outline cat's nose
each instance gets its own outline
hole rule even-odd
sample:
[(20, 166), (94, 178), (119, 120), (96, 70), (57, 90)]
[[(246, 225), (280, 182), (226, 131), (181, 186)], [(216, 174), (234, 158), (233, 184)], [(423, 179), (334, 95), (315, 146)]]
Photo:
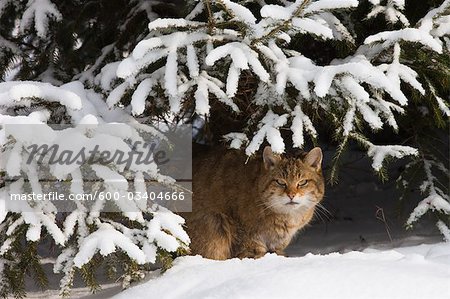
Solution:
[(293, 193), (287, 193), (287, 196), (292, 200), (295, 196), (295, 194)]

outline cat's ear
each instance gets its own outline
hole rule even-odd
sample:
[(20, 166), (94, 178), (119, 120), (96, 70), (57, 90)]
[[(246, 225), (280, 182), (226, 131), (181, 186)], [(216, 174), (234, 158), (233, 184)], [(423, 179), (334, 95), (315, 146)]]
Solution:
[(263, 153), (263, 157), (264, 165), (267, 170), (269, 170), (273, 169), (278, 162), (279, 162), (280, 158), (279, 156), (274, 154), (270, 146), (266, 146), (264, 149)]
[(313, 167), (318, 171), (321, 169), (322, 159), (323, 158), (322, 151), (319, 147), (316, 147), (309, 151), (307, 155), (305, 156), (304, 161), (307, 165), (309, 165)]

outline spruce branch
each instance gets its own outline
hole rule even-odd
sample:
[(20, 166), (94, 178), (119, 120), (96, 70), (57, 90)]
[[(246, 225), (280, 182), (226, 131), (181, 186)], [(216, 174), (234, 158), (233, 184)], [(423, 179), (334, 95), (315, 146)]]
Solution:
[(290, 29), (292, 25), (292, 19), (297, 17), (301, 15), (303, 11), (311, 1), (312, 0), (304, 0), (294, 12), (290, 18), (281, 22), (281, 23), (277, 25), (271, 30), (267, 33), (260, 37), (253, 40), (252, 39), (251, 45), (255, 46), (259, 43), (265, 43), (270, 40), (274, 37), (281, 31)]
[(212, 35), (216, 26), (214, 17), (211, 9), (211, 5), (210, 0), (203, 0), (204, 3), (207, 9), (208, 19), (208, 34)]
[(338, 183), (338, 178), (339, 166), (341, 162), (342, 155), (343, 155), (347, 148), (349, 137), (350, 136), (344, 136), (344, 137), (341, 141), (338, 146), (335, 154), (333, 158), (332, 166), (330, 176), (329, 183), (333, 185)]

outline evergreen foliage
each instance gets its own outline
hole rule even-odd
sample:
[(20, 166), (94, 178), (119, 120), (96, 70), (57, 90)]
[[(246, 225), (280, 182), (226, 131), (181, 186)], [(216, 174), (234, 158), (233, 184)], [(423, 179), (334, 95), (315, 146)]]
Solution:
[[(45, 124), (81, 124), (93, 116), (101, 122), (123, 122), (138, 132), (139, 125), (165, 121), (186, 121), (203, 124), (196, 139), (211, 144), (227, 141), (232, 148), (240, 148), (248, 155), (254, 154), (266, 141), (277, 153), (319, 142), (334, 144), (337, 149), (329, 180), (337, 182), (339, 161), (349, 144), (358, 144), (372, 160), (373, 169), (386, 179), (386, 160), (405, 157), (410, 159), (397, 184), (402, 188), (419, 188), (425, 195), (406, 223), (409, 228), (425, 213), (432, 212), (444, 237), (450, 241), (448, 130), (450, 88), (450, 0), (359, 0), (293, 0), (191, 0), (187, 1), (105, 0), (82, 1), (38, 0), (17, 1), (0, 0), (0, 79), (0, 125), (15, 121)], [(75, 275), (79, 274), (94, 292), (98, 288), (94, 271), (102, 263), (111, 277), (122, 276), (124, 285), (141, 278), (147, 266), (158, 258), (166, 268), (170, 266), (172, 258), (185, 252), (189, 240), (181, 229), (182, 219), (166, 211), (142, 210), (138, 217), (125, 214), (90, 214), (81, 207), (75, 215), (63, 215), (62, 224), (57, 222), (58, 211), (46, 209), (40, 220), (26, 218), (23, 213), (2, 211), (0, 207), (0, 296), (24, 297), (24, 276), (31, 274), (43, 288), (46, 282), (37, 254), (37, 244), (47, 236), (61, 249), (54, 272), (62, 272), (61, 294), (68, 297)], [(102, 231), (128, 239), (136, 250), (116, 250), (81, 255), (84, 242), (99, 242)], [(146, 243), (146, 232), (161, 216), (174, 226), (158, 226), (158, 231), (175, 239), (176, 245), (165, 247), (155, 238)], [(7, 143), (2, 140), (2, 155), (20, 153), (20, 142)], [(2, 174), (30, 171), (1, 165)], [(65, 231), (74, 217), (79, 221)], [(19, 179), (13, 187), (21, 188)]]

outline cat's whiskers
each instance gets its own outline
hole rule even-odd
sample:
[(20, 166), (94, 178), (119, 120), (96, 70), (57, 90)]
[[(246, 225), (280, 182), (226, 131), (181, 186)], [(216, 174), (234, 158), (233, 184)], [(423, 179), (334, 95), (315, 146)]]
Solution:
[(325, 213), (330, 217), (334, 216), (333, 215), (328, 209), (319, 202), (318, 204), (317, 202), (317, 206)]
[(326, 222), (330, 220), (329, 217), (325, 214), (319, 209), (318, 209), (314, 212), (316, 212), (315, 215), (317, 215), (321, 220), (321, 221), (325, 223)]
[(324, 221), (325, 223), (325, 219), (329, 221), (330, 221), (332, 215), (330, 211), (328, 210), (319, 202), (314, 201), (309, 198), (305, 198), (305, 200), (306, 200), (314, 206), (316, 207), (314, 213), (314, 215), (317, 215), (323, 223)]
[(262, 208), (261, 212), (264, 212), (276, 206), (277, 204), (277, 202), (270, 201), (272, 202), (262, 202), (257, 206), (261, 206)]
[(324, 222), (325, 222), (322, 216), (326, 218), (326, 220), (330, 221), (332, 215), (324, 206), (319, 203), (316, 204), (317, 208), (315, 210), (315, 215), (319, 216), (320, 219)]
[(322, 222), (326, 222), (325, 221), (322, 216), (319, 210), (317, 208), (314, 213), (315, 216), (319, 216), (318, 217)]

